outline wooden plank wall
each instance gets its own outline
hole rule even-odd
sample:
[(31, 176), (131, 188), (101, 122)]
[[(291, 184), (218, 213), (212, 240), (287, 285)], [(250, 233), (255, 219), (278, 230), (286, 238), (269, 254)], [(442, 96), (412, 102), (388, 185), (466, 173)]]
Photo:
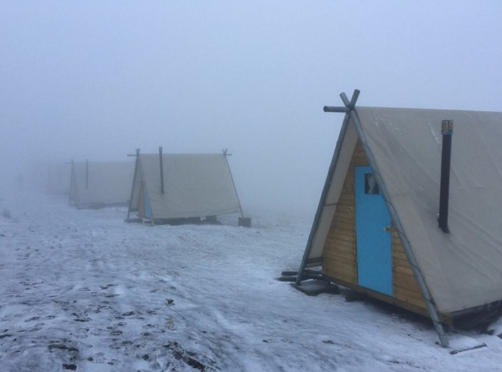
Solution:
[(393, 226), (391, 239), (392, 253), (393, 283), (393, 297), (398, 300), (405, 302), (423, 309), (426, 309), (426, 305), (410, 265), (409, 261), (406, 256), (400, 239), (395, 228)]
[(361, 165), (369, 165), (369, 163), (363, 149), (361, 142), (358, 140), (345, 178), (340, 197), (336, 210), (326, 241), (322, 256), (323, 260), (322, 269), (324, 274), (329, 277), (335, 278), (348, 283), (357, 284), (356, 244), (355, 227), (355, 203), (354, 180), (354, 167)]
[[(326, 241), (322, 256), (323, 260), (322, 269), (323, 274), (336, 282), (356, 285), (357, 290), (357, 267), (355, 222), (354, 166), (370, 165), (361, 143), (358, 139), (343, 186), (339, 201), (336, 210)], [(378, 294), (378, 299), (387, 298), (387, 301), (391, 302), (422, 314), (426, 306), (397, 233), (392, 227), (391, 243), (392, 247), (393, 293), (393, 298)]]

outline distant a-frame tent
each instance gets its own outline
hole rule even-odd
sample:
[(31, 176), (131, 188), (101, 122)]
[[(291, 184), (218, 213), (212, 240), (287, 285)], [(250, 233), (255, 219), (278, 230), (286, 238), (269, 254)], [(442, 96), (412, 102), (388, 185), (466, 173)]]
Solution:
[(163, 154), (161, 147), (158, 154), (141, 154), (137, 149), (134, 180), (132, 186), (129, 208), (127, 220), (130, 220), (130, 214), (135, 212), (140, 220), (156, 223), (177, 223), (187, 219), (198, 220), (204, 218), (214, 220), (215, 216), (233, 213), (243, 214), (227, 159), (226, 151), (220, 154)]
[[(502, 113), (442, 110), (354, 107), (359, 93), (355, 91), (351, 101), (342, 93), (343, 107), (325, 107), (325, 112), (345, 112), (345, 117), (300, 268), (297, 284), (301, 285), (305, 268), (321, 266), (323, 276), (329, 280), (415, 312), (430, 316), (443, 346), (448, 346), (448, 340), (441, 323), (465, 314), (488, 308), (502, 299)], [(446, 230), (438, 227), (438, 220), (442, 167), (441, 123), (454, 121), (454, 139), (451, 154), (451, 178), (449, 193), (449, 219)]]
[(69, 204), (79, 208), (98, 208), (116, 205), (127, 205), (130, 197), (130, 186), (133, 179), (134, 171), (134, 162), (130, 161), (90, 162), (72, 162)]
[(48, 166), (47, 183), (47, 189), (49, 194), (60, 195), (64, 195), (68, 196), (70, 191), (71, 167), (70, 163), (60, 163), (56, 164), (51, 164)]

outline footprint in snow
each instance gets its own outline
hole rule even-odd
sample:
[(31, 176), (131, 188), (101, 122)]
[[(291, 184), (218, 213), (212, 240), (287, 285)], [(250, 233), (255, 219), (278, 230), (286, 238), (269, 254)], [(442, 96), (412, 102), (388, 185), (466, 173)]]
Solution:
[(65, 339), (60, 340), (54, 340), (49, 342), (48, 349), (50, 353), (54, 358), (58, 359), (61, 363), (64, 370), (77, 370), (77, 361), (81, 359), (80, 352), (81, 354), (81, 350), (91, 348), (92, 346), (86, 344), (80, 343), (76, 343), (72, 341)]
[(117, 284), (109, 284), (105, 285), (99, 287), (103, 290), (105, 290), (111, 287), (117, 286)]
[(25, 321), (25, 322), (29, 322), (38, 320), (41, 318), (37, 316), (30, 318), (26, 320)]

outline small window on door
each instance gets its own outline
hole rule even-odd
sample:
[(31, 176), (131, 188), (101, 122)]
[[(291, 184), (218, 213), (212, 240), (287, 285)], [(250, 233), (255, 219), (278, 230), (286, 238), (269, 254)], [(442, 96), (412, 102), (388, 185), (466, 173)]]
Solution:
[(379, 188), (376, 179), (372, 173), (367, 173), (364, 175), (365, 183), (364, 181), (365, 187), (365, 194), (376, 195), (374, 194), (379, 194)]

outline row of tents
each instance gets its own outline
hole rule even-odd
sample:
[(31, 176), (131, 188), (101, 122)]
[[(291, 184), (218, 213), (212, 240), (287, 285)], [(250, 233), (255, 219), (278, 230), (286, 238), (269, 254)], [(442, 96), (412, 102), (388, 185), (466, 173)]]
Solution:
[[(304, 285), (312, 268), (319, 269), (324, 280), (341, 285), (402, 308), (431, 318), (443, 346), (448, 346), (448, 339), (443, 326), (458, 318), (499, 307), (502, 299), (502, 113), (444, 110), (356, 107), (358, 90), (350, 100), (342, 93), (343, 107), (326, 107), (324, 111), (345, 113), (345, 117), (298, 273), (296, 286)], [(113, 202), (129, 200), (129, 213), (136, 213), (140, 218), (154, 221), (158, 218), (186, 218), (192, 216), (207, 216), (242, 211), (225, 155), (138, 155), (135, 164), (126, 165), (124, 171), (101, 171), (93, 164), (73, 164), (70, 201), (79, 207), (97, 202), (90, 195), (99, 176), (120, 174), (131, 188), (121, 187), (122, 199)], [(451, 165), (451, 176), (444, 173), (445, 156)], [(102, 190), (102, 203), (110, 194)], [(450, 152), (444, 155), (448, 136)], [(455, 136), (451, 126), (453, 122), (455, 126)], [(451, 148), (451, 137), (456, 140)], [(446, 194), (446, 209), (443, 198)]]
[(110, 162), (74, 162), (49, 169), (49, 190), (54, 193), (69, 193), (69, 204), (78, 208), (98, 208), (117, 205), (129, 205), (127, 220), (136, 218), (153, 223), (208, 219), (213, 220), (219, 215), (234, 213), (240, 213), (242, 222), (246, 223), (227, 158), (226, 151), (219, 154), (164, 154), (160, 148), (158, 154), (142, 154), (137, 150), (136, 161)]

